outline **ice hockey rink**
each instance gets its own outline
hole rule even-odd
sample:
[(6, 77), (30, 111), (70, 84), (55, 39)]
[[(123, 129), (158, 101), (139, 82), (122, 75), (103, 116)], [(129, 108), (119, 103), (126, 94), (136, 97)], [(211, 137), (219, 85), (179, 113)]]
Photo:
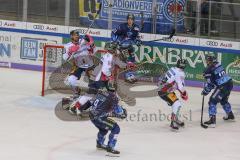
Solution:
[[(189, 94), (189, 100), (185, 102), (181, 112), (186, 123), (186, 127), (177, 132), (172, 132), (169, 127), (169, 121), (162, 117), (155, 119), (151, 119), (150, 114), (170, 114), (171, 110), (166, 104), (157, 97), (145, 98), (138, 98), (135, 106), (127, 107), (128, 111), (128, 119), (118, 122), (121, 128), (121, 132), (118, 139), (117, 147), (121, 152), (120, 157), (105, 157), (106, 152), (96, 150), (95, 145), (97, 130), (90, 121), (63, 121), (57, 118), (54, 111), (55, 106), (60, 100), (63, 95), (57, 94), (51, 94), (44, 97), (40, 97), (41, 87), (41, 72), (9, 69), (0, 68), (0, 115), (0, 131), (0, 160), (103, 160), (108, 159), (131, 160), (176, 160), (240, 160), (240, 154), (239, 150), (240, 142), (240, 111), (239, 92), (232, 92), (230, 99), (236, 118), (236, 122), (223, 122), (222, 118), (224, 114), (221, 106), (218, 106), (217, 125), (215, 129), (212, 128), (204, 129), (200, 127), (200, 122), (201, 104), (202, 98), (200, 94), (201, 88), (186, 87)], [(134, 90), (146, 90), (155, 86), (143, 86), (134, 88)], [(204, 119), (207, 120), (207, 98), (205, 104)]]

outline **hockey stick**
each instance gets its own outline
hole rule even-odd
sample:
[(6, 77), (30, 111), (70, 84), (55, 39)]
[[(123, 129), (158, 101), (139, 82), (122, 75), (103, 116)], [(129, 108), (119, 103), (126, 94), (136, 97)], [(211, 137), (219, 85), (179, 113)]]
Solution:
[[(89, 14), (91, 15), (88, 15), (90, 20), (92, 20), (92, 23), (90, 24), (85, 32), (86, 35), (87, 33), (94, 23), (97, 17), (100, 13), (102, 7), (102, 3), (100, 3), (99, 6), (99, 8), (95, 16), (93, 18), (93, 15)], [(79, 30), (81, 29), (76, 29)]]
[(200, 123), (201, 127), (207, 129), (209, 127), (207, 125), (203, 124), (203, 114), (204, 102), (205, 96), (203, 94), (202, 99), (202, 103), (201, 116), (201, 122)]
[(161, 41), (171, 39), (175, 34), (176, 30), (174, 29), (173, 28), (169, 36), (168, 37), (164, 37), (160, 39), (158, 39), (147, 41), (143, 41), (146, 42), (150, 42)]
[[(102, 3), (100, 3), (99, 6), (99, 8), (95, 16), (93, 18), (91, 14), (91, 17), (89, 14), (89, 19), (92, 19), (92, 22), (88, 27), (84, 34), (87, 34), (90, 29), (94, 23), (101, 10), (102, 6)], [(75, 53), (71, 55), (67, 60), (68, 63), (71, 59), (72, 59), (75, 54)], [(82, 38), (78, 41), (82, 41), (83, 37)], [(78, 31), (81, 29), (76, 29)]]

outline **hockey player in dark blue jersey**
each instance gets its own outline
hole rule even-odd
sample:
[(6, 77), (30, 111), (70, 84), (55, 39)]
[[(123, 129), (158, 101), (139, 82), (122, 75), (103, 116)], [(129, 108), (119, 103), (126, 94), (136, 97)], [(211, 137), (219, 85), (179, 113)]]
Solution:
[(225, 70), (222, 65), (218, 62), (216, 58), (213, 54), (210, 54), (206, 56), (207, 67), (203, 74), (203, 75), (206, 80), (207, 81), (201, 94), (204, 96), (208, 95), (211, 91), (213, 89), (215, 90), (214, 91), (210, 97), (210, 99), (208, 103), (209, 105), (209, 114), (210, 120), (203, 123), (212, 127), (215, 127), (216, 123), (216, 115), (217, 111), (216, 107), (217, 103), (220, 103), (226, 113), (226, 116), (222, 118), (225, 120), (234, 120), (234, 115), (232, 111), (230, 103), (228, 102), (229, 96), (233, 87), (233, 83), (231, 77), (227, 74), (226, 74)]
[[(113, 91), (107, 91), (105, 92), (99, 92), (96, 96), (96, 97), (93, 101), (92, 106), (90, 110), (90, 118), (92, 122), (99, 130), (97, 137), (97, 146), (95, 146), (99, 149), (103, 149), (112, 154), (120, 154), (120, 152), (114, 149), (115, 146), (117, 141), (117, 137), (120, 132), (120, 128), (118, 124), (112, 119), (109, 117), (114, 117), (118, 118), (123, 119), (127, 117), (127, 111), (117, 104), (119, 101), (116, 95)], [(110, 131), (108, 144), (106, 145), (104, 144), (105, 138), (107, 134)]]
[[(127, 23), (123, 23), (119, 25), (116, 29), (112, 31), (112, 41), (118, 43), (121, 47), (126, 48), (127, 48), (128, 53), (128, 57), (127, 61), (130, 63), (135, 63), (134, 47), (133, 46), (135, 43), (138, 47), (139, 46), (143, 43), (142, 42), (139, 35), (140, 29), (138, 25), (134, 23), (135, 18), (133, 14), (129, 13), (127, 17)], [(133, 83), (137, 81), (133, 71), (130, 71), (125, 74), (125, 80), (130, 83)]]

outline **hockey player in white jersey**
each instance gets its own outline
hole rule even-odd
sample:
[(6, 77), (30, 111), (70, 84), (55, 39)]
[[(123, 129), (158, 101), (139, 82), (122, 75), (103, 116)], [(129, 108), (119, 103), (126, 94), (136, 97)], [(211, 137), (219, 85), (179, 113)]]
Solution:
[(64, 52), (63, 58), (65, 61), (69, 61), (73, 62), (73, 67), (71, 72), (65, 81), (65, 84), (71, 87), (74, 93), (74, 98), (75, 96), (77, 97), (79, 93), (79, 88), (77, 84), (77, 80), (79, 80), (83, 72), (85, 72), (87, 76), (89, 76), (90, 72), (94, 65), (93, 60), (93, 56), (95, 52), (95, 47), (93, 39), (90, 35), (84, 35), (84, 37), (80, 39), (79, 34), (77, 30), (74, 30), (70, 32), (71, 38), (71, 42), (70, 42), (65, 45), (65, 54)]
[(168, 105), (172, 107), (171, 123), (170, 126), (172, 129), (177, 130), (179, 129), (179, 126), (184, 126), (184, 122), (180, 121), (178, 117), (179, 117), (179, 112), (182, 105), (180, 101), (176, 95), (175, 92), (177, 90), (179, 91), (183, 100), (188, 100), (188, 95), (185, 89), (184, 85), (185, 75), (184, 70), (186, 66), (186, 60), (182, 59), (178, 59), (176, 67), (171, 67), (166, 73), (163, 78), (159, 81), (160, 89), (158, 92), (158, 94), (162, 99), (168, 103)]
[(93, 80), (91, 84), (88, 85), (92, 88), (100, 88), (105, 87), (108, 89), (112, 88), (116, 77), (118, 73), (117, 74), (117, 69), (120, 68), (125, 68), (129, 67), (133, 68), (135, 65), (134, 63), (130, 62), (128, 63), (122, 62), (118, 56), (117, 50), (117, 46), (115, 43), (107, 42), (105, 45), (105, 47), (106, 53), (102, 55), (101, 59), (101, 63), (95, 68), (92, 75), (94, 75), (92, 79)]

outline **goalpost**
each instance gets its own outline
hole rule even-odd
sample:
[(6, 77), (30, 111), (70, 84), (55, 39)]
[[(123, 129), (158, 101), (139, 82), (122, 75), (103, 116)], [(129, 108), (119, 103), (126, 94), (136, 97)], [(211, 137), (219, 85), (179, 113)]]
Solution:
[[(42, 74), (42, 88), (41, 95), (44, 96), (48, 90), (52, 90), (54, 89), (63, 87), (60, 83), (58, 84), (59, 81), (53, 82), (52, 81), (53, 74), (59, 74), (59, 78), (66, 76), (61, 70), (61, 68), (63, 64), (62, 56), (64, 52), (64, 46), (62, 45), (50, 45), (46, 44), (44, 47), (43, 54)], [(55, 84), (55, 85), (52, 84), (56, 83)]]

